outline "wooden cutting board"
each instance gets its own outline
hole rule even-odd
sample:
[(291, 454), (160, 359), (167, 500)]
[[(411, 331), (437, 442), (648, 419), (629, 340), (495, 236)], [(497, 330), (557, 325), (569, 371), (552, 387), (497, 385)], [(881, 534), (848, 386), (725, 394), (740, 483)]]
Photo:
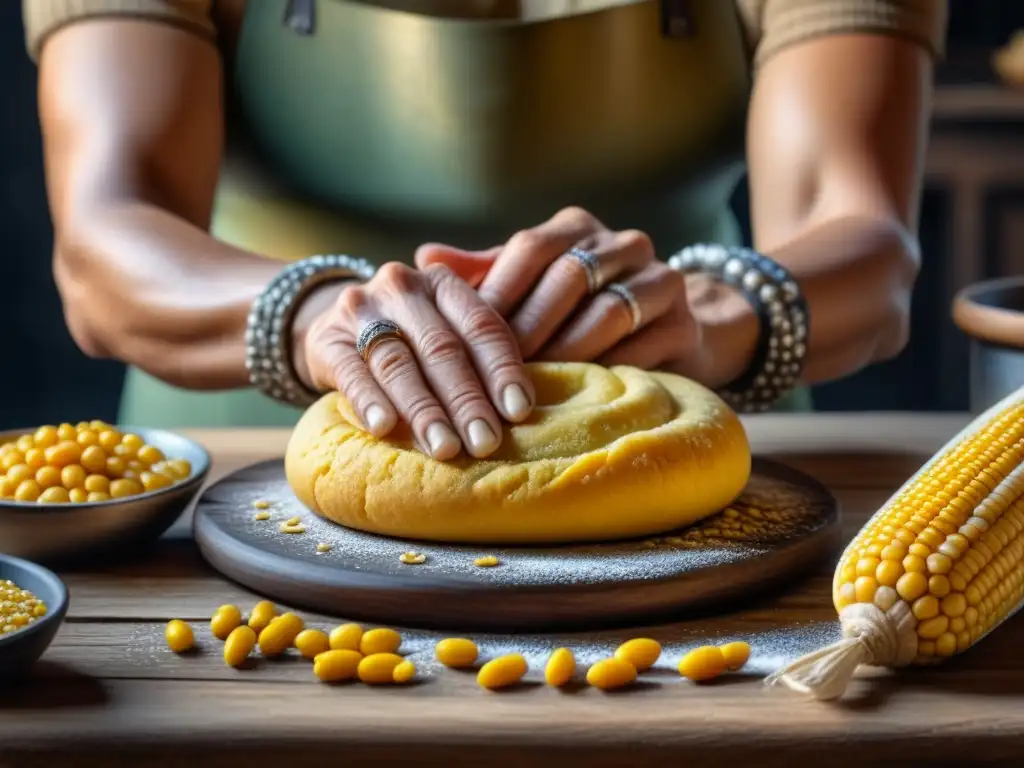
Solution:
[[(285, 478), (283, 460), (263, 462), (235, 472), (209, 487), (200, 497), (194, 515), (194, 536), (204, 557), (219, 572), (267, 598), (317, 612), (374, 623), (439, 629), (521, 631), (618, 626), (725, 608), (798, 576), (837, 552), (840, 533), (838, 503), (821, 483), (795, 470), (764, 459), (754, 459), (751, 482), (732, 506), (692, 527), (641, 540), (553, 547), (513, 547), (448, 545), (393, 539), (349, 529), (317, 517), (295, 498)], [(306, 531), (300, 534), (281, 533), (281, 523), (299, 516)], [(426, 555), (423, 564), (402, 564), (399, 556), (408, 552)], [(496, 567), (479, 567), (473, 561), (488, 554), (500, 560)], [(257, 503), (269, 503), (270, 520), (257, 520)]]

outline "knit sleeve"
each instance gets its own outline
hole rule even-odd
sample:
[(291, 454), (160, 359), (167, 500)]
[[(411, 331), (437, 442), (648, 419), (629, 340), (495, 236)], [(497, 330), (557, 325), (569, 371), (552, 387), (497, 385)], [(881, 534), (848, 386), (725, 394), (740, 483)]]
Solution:
[(200, 35), (212, 38), (217, 34), (211, 16), (212, 0), (22, 0), (23, 19), (27, 49), (31, 57), (36, 60), (45, 41), (52, 33), (68, 24), (101, 17), (122, 17), (153, 20), (158, 22), (176, 25)]
[(936, 59), (944, 56), (948, 14), (948, 0), (737, 0), (737, 4), (753, 53), (755, 68), (787, 46), (812, 38), (831, 34), (852, 33), (871, 33), (901, 36), (922, 46)]

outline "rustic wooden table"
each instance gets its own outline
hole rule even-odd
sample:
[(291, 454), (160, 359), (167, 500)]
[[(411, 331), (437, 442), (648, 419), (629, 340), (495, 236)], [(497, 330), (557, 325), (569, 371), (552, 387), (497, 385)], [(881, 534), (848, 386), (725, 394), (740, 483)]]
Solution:
[[(835, 629), (830, 596), (831, 563), (778, 595), (756, 598), (726, 614), (640, 630), (589, 633), (549, 641), (605, 649), (622, 637), (651, 633), (667, 644), (664, 668), (633, 689), (610, 694), (581, 687), (562, 692), (531, 684), (501, 693), (482, 692), (468, 673), (430, 671), (421, 684), (399, 688), (317, 685), (307, 663), (294, 658), (239, 672), (225, 667), (204, 623), (215, 607), (228, 601), (249, 607), (256, 597), (207, 569), (189, 539), (189, 520), (183, 519), (156, 548), (133, 563), (65, 574), (72, 597), (67, 621), (29, 683), (4, 690), (0, 700), (0, 765), (245, 765), (321, 765), (325, 763), (514, 766), (543, 764), (605, 766), (741, 764), (766, 767), (815, 759), (829, 765), (971, 763), (995, 761), (1024, 765), (1024, 620), (1011, 621), (976, 649), (937, 670), (873, 674), (856, 682), (849, 701), (828, 706), (760, 686), (760, 676)], [(746, 421), (756, 452), (771, 455), (812, 474), (832, 488), (842, 504), (847, 539), (923, 461), (968, 420), (965, 415), (851, 415), (761, 416)], [(670, 671), (679, 650), (706, 639), (745, 636), (756, 646), (747, 674), (696, 687)], [(193, 431), (215, 456), (213, 479), (239, 467), (282, 453), (288, 435), (284, 431)], [(204, 651), (187, 658), (173, 656), (162, 643), (163, 625), (172, 617), (194, 621)], [(431, 636), (419, 633), (419, 649), (427, 657)], [(532, 648), (547, 639), (514, 640)], [(332, 624), (326, 617), (309, 617), (311, 623)], [(491, 646), (513, 641), (491, 638)]]

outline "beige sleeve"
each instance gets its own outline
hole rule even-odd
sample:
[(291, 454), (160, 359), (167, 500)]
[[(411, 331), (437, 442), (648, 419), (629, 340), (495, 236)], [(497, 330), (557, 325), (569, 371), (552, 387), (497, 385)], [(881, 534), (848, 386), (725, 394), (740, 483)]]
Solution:
[(27, 48), (33, 59), (37, 60), (42, 46), (48, 36), (65, 25), (88, 19), (114, 16), (147, 19), (177, 25), (204, 36), (215, 37), (216, 32), (211, 16), (212, 0), (22, 0), (23, 18)]
[(756, 67), (785, 47), (810, 38), (837, 33), (872, 33), (902, 36), (924, 47), (936, 59), (944, 55), (948, 16), (948, 0), (735, 0), (751, 46)]

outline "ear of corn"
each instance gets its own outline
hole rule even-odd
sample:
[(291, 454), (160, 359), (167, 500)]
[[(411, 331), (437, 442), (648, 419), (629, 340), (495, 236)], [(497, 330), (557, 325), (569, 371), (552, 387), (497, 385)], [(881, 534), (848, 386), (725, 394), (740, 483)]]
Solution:
[(838, 564), (833, 581), (833, 600), (842, 625), (843, 639), (835, 645), (804, 657), (768, 679), (822, 699), (841, 697), (860, 664), (894, 667), (933, 663), (968, 649), (1018, 610), (1024, 601), (1024, 391), (1023, 387), (974, 420), (915, 474), (869, 521), (848, 546)]

